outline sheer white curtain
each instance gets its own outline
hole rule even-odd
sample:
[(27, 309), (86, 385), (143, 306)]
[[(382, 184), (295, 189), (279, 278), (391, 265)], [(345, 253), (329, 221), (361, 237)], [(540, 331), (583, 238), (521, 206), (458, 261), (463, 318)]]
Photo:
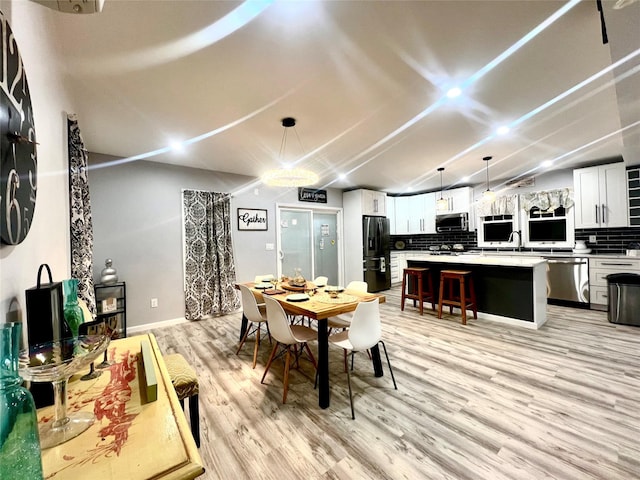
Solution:
[(230, 313), (240, 308), (238, 293), (234, 285), (236, 279), (231, 234), (230, 194), (191, 190), (184, 190), (182, 193), (183, 213), (184, 263), (185, 287), (185, 319), (195, 320), (214, 315)]

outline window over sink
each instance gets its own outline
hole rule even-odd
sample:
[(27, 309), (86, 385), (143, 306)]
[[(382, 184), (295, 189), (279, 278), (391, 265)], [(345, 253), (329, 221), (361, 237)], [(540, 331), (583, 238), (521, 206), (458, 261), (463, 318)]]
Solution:
[(544, 192), (537, 192), (521, 195), (521, 204), (526, 217), (523, 221), (523, 243), (525, 247), (552, 248), (571, 248), (575, 244), (573, 197), (571, 189), (561, 189)]

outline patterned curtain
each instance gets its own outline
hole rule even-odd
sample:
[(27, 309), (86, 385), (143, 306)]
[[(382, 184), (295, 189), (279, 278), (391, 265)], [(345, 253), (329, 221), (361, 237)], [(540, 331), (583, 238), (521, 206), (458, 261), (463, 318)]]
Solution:
[(70, 203), (71, 263), (71, 277), (79, 280), (78, 291), (78, 297), (84, 300), (92, 314), (96, 313), (95, 295), (93, 281), (93, 232), (88, 177), (88, 154), (84, 146), (76, 115), (70, 114), (68, 118), (69, 189)]
[(184, 190), (182, 196), (183, 208), (185, 282), (185, 319), (196, 320), (212, 315), (229, 313), (240, 309), (239, 297), (234, 285), (236, 279), (231, 234), (231, 219), (230, 194), (188, 190)]
[(478, 204), (476, 209), (478, 216), (483, 217), (499, 215), (513, 215), (516, 213), (517, 195), (513, 194), (514, 195), (506, 195), (498, 197), (493, 201), (481, 200)]
[(536, 207), (543, 211), (552, 211), (560, 207), (568, 209), (574, 205), (573, 192), (571, 188), (565, 188), (556, 190), (544, 191), (529, 193), (521, 195), (522, 209), (528, 212), (531, 208)]

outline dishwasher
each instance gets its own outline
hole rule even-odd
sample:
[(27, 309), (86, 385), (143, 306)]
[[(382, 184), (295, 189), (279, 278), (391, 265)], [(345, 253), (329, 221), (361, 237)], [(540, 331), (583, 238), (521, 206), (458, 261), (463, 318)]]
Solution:
[(586, 308), (589, 308), (590, 297), (589, 292), (589, 282), (588, 257), (562, 257), (554, 256), (552, 257), (544, 257), (547, 261), (547, 295), (548, 303)]

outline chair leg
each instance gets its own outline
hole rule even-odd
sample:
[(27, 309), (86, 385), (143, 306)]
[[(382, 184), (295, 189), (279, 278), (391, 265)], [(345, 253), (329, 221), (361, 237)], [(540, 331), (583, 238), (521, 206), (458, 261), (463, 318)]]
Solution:
[(444, 284), (444, 280), (441, 275), (440, 281), (439, 294), (438, 309), (438, 313), (437, 318), (441, 319), (442, 318), (443, 298)]
[(249, 322), (236, 352), (236, 355), (238, 355), (248, 336), (251, 328), (252, 326), (252, 322)]
[(467, 321), (467, 317), (466, 312), (467, 308), (466, 301), (466, 290), (464, 277), (462, 277), (459, 282), (460, 294), (461, 321), (462, 325), (466, 325)]
[(254, 368), (255, 369), (257, 361), (258, 349), (260, 341), (260, 325), (258, 325), (258, 327), (256, 331), (256, 336), (254, 349), (253, 362), (252, 368)]
[(304, 349), (306, 349), (308, 355), (312, 363), (316, 369), (317, 371), (317, 364), (316, 360), (311, 351), (308, 345), (308, 343), (304, 343), (302, 347)]
[[(347, 375), (348, 385), (350, 404), (352, 417), (355, 421), (355, 415), (353, 402), (352, 389), (351, 383), (350, 372), (348, 368), (347, 369)], [(353, 362), (353, 356), (354, 352), (351, 352), (352, 360)]]
[(382, 344), (385, 355), (394, 386), (394, 387), (397, 391), (397, 387), (395, 379), (390, 362), (387, 352), (386, 346), (384, 342), (381, 340), (378, 342)]
[(285, 360), (284, 374), (284, 378), (283, 382), (284, 384), (283, 389), (284, 387), (283, 394), (283, 405), (286, 401), (288, 390), (289, 371), (290, 367), (290, 358), (291, 354), (290, 350), (290, 346), (287, 346)]
[(199, 414), (199, 406), (198, 393), (189, 397), (189, 406), (190, 416), (191, 430), (197, 447), (200, 448), (200, 437)]
[(273, 348), (267, 363), (263, 376), (261, 380), (261, 384), (264, 383), (264, 380), (266, 376), (275, 357), (277, 348), (278, 348), (278, 342), (276, 342)]

